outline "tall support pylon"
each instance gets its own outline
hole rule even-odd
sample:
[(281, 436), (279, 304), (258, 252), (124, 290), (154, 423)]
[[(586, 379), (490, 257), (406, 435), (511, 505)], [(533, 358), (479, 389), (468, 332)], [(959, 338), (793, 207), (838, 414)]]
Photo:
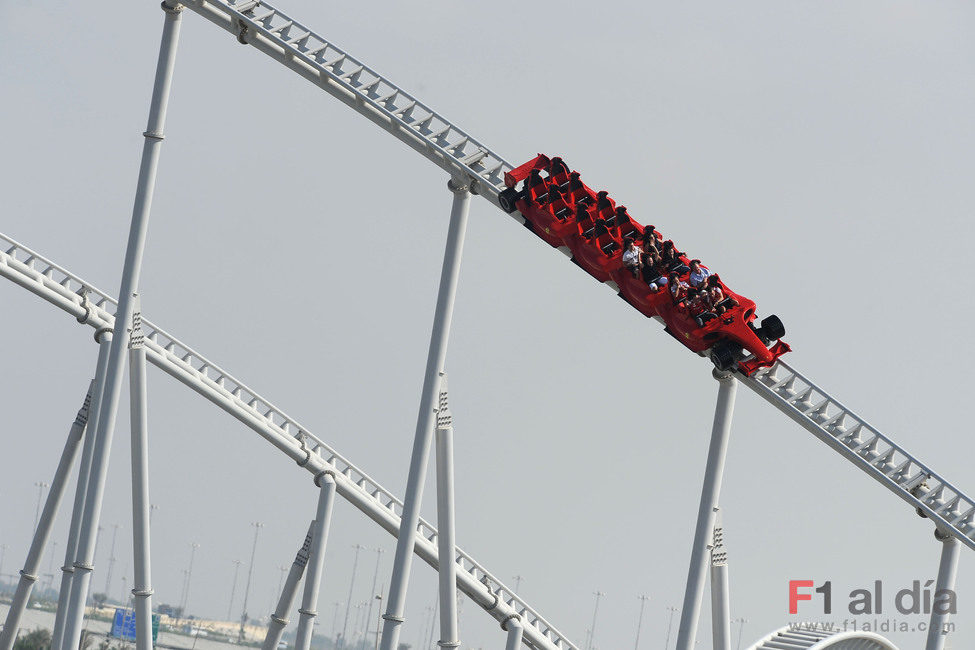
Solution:
[(299, 584), (308, 562), (316, 521), (312, 519), (302, 545), (296, 555), (284, 584), (276, 607), (270, 618), (266, 635), (261, 650), (276, 650), (283, 634), (285, 628), (289, 622), (288, 615), (294, 603), (297, 593)]
[(520, 615), (516, 614), (512, 614), (501, 622), (501, 628), (507, 632), (506, 643), (505, 650), (520, 650), (523, 634), (523, 627)]
[(424, 483), (434, 429), (434, 409), (438, 395), (439, 379), (444, 369), (447, 345), (466, 230), (471, 195), (465, 183), (452, 179), (448, 183), (448, 187), (454, 194), (433, 326), (427, 361), (401, 521), (395, 553), (381, 641), (381, 650), (397, 650), (401, 626), (404, 620), (405, 606)]
[(440, 632), (441, 636), (438, 647), (450, 649), (460, 646), (457, 615), (456, 556), (452, 417), (448, 405), (447, 378), (445, 373), (441, 373), (439, 385), (439, 397), (437, 409), (436, 442), (437, 515), (438, 525), (438, 552), (439, 568), (438, 573), (440, 600)]
[[(73, 565), (77, 558), (77, 545), (85, 503), (94, 447), (99, 407), (104, 390), (104, 382), (112, 336), (111, 331), (106, 329), (96, 331), (95, 340), (99, 347), (96, 369), (94, 394), (89, 410), (89, 416), (76, 483), (76, 488), (66, 544), (58, 602), (52, 634), (52, 650), (60, 650), (63, 639), (65, 621), (67, 614), (74, 571)], [(87, 321), (86, 317), (77, 319), (81, 322)]]
[(83, 404), (70, 428), (68, 437), (63, 450), (32, 540), (24, 566), (20, 573), (20, 578), (6, 618), (4, 627), (0, 634), (0, 650), (11, 650), (37, 576), (44, 549), (47, 545), (56, 514), (66, 487), (70, 473), (86, 428), (93, 393), (95, 389), (95, 380), (91, 380)]
[[(946, 596), (947, 591), (954, 591), (960, 550), (960, 542), (953, 536), (936, 529), (935, 536), (942, 544), (942, 552), (926, 642), (926, 650), (943, 650), (948, 633), (947, 624), (950, 615), (943, 607), (939, 607), (939, 602), (945, 604), (939, 594)], [(952, 596), (952, 601), (957, 601)]]
[(149, 459), (146, 368), (146, 355), (141, 327), (141, 307), (137, 299), (129, 341), (129, 360), (131, 452), (134, 578), (133, 590), (136, 628), (136, 650), (152, 650), (152, 623), (150, 541)]
[(165, 16), (141, 163), (115, 318), (114, 329), (106, 372), (104, 393), (100, 406), (90, 475), (78, 544), (78, 561), (74, 566), (76, 572), (72, 585), (62, 644), (63, 650), (76, 650), (80, 645), (85, 607), (93, 567), (95, 540), (98, 529), (111, 445), (120, 394), (129, 329), (131, 325), (135, 299), (138, 288), (157, 167), (160, 153), (180, 27), (181, 6), (173, 0), (164, 0), (162, 6)]
[(320, 489), (308, 568), (304, 586), (302, 605), (299, 611), (299, 621), (295, 643), (295, 650), (309, 650), (313, 635), (314, 622), (317, 615), (317, 606), (320, 587), (325, 561), (325, 554), (336, 490), (334, 475), (331, 471), (323, 471), (316, 476), (315, 483)]
[(720, 510), (717, 509), (710, 552), (712, 640), (713, 650), (731, 650), (730, 641), (731, 637), (730, 600), (727, 553), (724, 546), (724, 534)]
[(677, 639), (676, 650), (692, 650), (694, 646), (702, 601), (708, 561), (708, 547), (715, 520), (715, 512), (718, 502), (730, 435), (737, 385), (736, 381), (732, 374), (715, 370), (713, 374), (719, 385), (711, 438), (696, 526), (688, 575)]

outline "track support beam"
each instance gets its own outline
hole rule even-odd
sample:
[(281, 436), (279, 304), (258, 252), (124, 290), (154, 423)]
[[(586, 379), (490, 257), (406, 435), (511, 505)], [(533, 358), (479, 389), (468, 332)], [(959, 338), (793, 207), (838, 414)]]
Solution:
[(133, 211), (106, 374), (104, 394), (100, 405), (91, 470), (78, 544), (78, 560), (74, 566), (76, 573), (73, 580), (62, 645), (63, 650), (76, 650), (80, 643), (94, 557), (94, 549), (108, 469), (108, 462), (121, 388), (127, 342), (141, 270), (151, 204), (162, 141), (180, 27), (181, 7), (173, 0), (165, 0), (162, 4), (165, 17), (156, 71)]
[(151, 581), (149, 471), (148, 428), (146, 369), (146, 355), (141, 327), (141, 309), (137, 298), (129, 344), (129, 364), (132, 492), (134, 579), (133, 589), (136, 629), (136, 650), (152, 650), (152, 592)]
[(334, 477), (331, 472), (326, 471), (316, 476), (316, 482), (320, 488), (307, 574), (305, 580), (302, 606), (299, 610), (299, 620), (295, 643), (295, 650), (309, 650), (312, 641), (314, 620), (317, 615), (317, 605), (321, 579), (323, 574), (325, 553), (336, 489)]
[(407, 591), (416, 536), (425, 477), (434, 430), (434, 418), (440, 375), (443, 371), (469, 210), (470, 194), (467, 187), (452, 178), (447, 187), (454, 193), (433, 327), (427, 361), (401, 521), (397, 542), (381, 640), (381, 650), (394, 650), (398, 648), (400, 631), (404, 618)]
[(677, 639), (676, 650), (690, 650), (694, 648), (702, 601), (708, 560), (709, 537), (713, 530), (730, 435), (737, 385), (735, 378), (731, 374), (714, 371), (713, 375), (719, 384), (712, 434), (698, 514), (686, 587)]
[(310, 524), (302, 546), (297, 553), (291, 567), (274, 612), (270, 618), (266, 635), (261, 650), (277, 650), (283, 632), (289, 621), (287, 617), (294, 603), (298, 591), (298, 587), (308, 561), (315, 528), (315, 519)]
[(39, 519), (17, 587), (7, 615), (3, 631), (0, 631), (0, 650), (11, 650), (37, 576), (44, 549), (46, 548), (57, 512), (67, 484), (69, 476), (87, 425), (90, 406), (96, 383), (93, 379), (89, 385), (83, 404), (70, 428), (68, 437), (62, 452), (43, 510)]
[(719, 509), (717, 509), (716, 520), (713, 530), (713, 537), (710, 552), (710, 576), (712, 631), (713, 650), (730, 650), (731, 646), (730, 619), (730, 599), (727, 554), (724, 547), (723, 538), (724, 533)]
[(60, 650), (63, 639), (65, 620), (68, 612), (71, 587), (74, 575), (74, 563), (77, 559), (77, 545), (84, 508), (93, 455), (99, 408), (104, 389), (104, 381), (112, 335), (110, 330), (98, 330), (94, 336), (99, 347), (96, 365), (96, 371), (93, 398), (89, 408), (89, 418), (83, 445), (81, 462), (79, 467), (75, 493), (66, 546), (56, 614), (52, 635), (52, 650)]
[(949, 614), (940, 607), (939, 603), (943, 602), (939, 595), (955, 589), (956, 579), (960, 549), (960, 542), (953, 536), (936, 529), (935, 536), (942, 544), (942, 550), (936, 587), (926, 642), (925, 650), (943, 650), (948, 632), (947, 626)]
[(457, 615), (456, 557), (453, 446), (453, 435), (452, 418), (448, 406), (447, 380), (445, 374), (440, 374), (439, 403), (437, 409), (436, 456), (438, 540), (440, 617), (440, 635), (439, 647), (448, 649), (460, 646)]

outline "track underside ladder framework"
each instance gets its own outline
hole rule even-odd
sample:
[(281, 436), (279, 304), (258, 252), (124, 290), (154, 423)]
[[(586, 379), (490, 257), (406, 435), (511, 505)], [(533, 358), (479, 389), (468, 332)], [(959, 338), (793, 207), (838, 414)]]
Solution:
[[(456, 192), (479, 194), (500, 208), (499, 195), (504, 188), (504, 174), (513, 167), (471, 136), (354, 57), (267, 3), (254, 0), (186, 0), (183, 5), (309, 80), (450, 174)], [(226, 410), (312, 473), (336, 479), (333, 489), (399, 539), (383, 640), (383, 648), (395, 647), (413, 552), (437, 569), (443, 562), (437, 555), (438, 531), (418, 517), (422, 486), (409, 485), (403, 503), (253, 391), (166, 333), (145, 322), (145, 354), (150, 361)], [(959, 542), (975, 550), (975, 502), (783, 361), (737, 379), (935, 523), (945, 550), (938, 584), (953, 584)], [(0, 257), (0, 273), (96, 328), (116, 328), (111, 365), (118, 366), (137, 286), (138, 270), (125, 266), (120, 308), (110, 296), (99, 292), (93, 304), (87, 284), (11, 240), (11, 246)], [(573, 645), (494, 577), (457, 548), (452, 564), (458, 587), (501, 622), (508, 633), (508, 650), (520, 642), (548, 650), (570, 650)], [(80, 626), (79, 605), (88, 589), (92, 524), (97, 525), (106, 456), (96, 458), (95, 482), (90, 490), (77, 569), (82, 571), (71, 590), (75, 601), (63, 644), (76, 645)], [(433, 430), (432, 420), (434, 388), (424, 388), (413, 458), (422, 453), (424, 471)], [(98, 439), (110, 442), (118, 389), (114, 370), (107, 402), (99, 411)], [(680, 645), (692, 646), (697, 618), (686, 605), (687, 626), (682, 615)], [(439, 356), (439, 363), (427, 365), (426, 380), (432, 382), (443, 370), (443, 353), (431, 342), (431, 360)], [(457, 635), (446, 618), (442, 645), (452, 645)], [(161, 128), (152, 128), (154, 107), (145, 137), (161, 140)], [(945, 639), (928, 638), (928, 650), (940, 650)], [(143, 206), (147, 214), (152, 191), (150, 180)], [(305, 594), (311, 612), (317, 592)], [(439, 304), (433, 339), (442, 324)], [(146, 560), (145, 597), (150, 593)], [(157, 143), (148, 143), (146, 151), (157, 151)], [(313, 590), (318, 580), (311, 579), (306, 586)], [(144, 633), (139, 647), (148, 644)], [(703, 574), (694, 578), (703, 585)]]

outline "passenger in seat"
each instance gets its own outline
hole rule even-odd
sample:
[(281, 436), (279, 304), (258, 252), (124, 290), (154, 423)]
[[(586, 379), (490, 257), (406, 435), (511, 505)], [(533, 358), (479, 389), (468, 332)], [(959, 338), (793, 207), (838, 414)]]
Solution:
[(645, 252), (649, 252), (651, 248), (659, 253), (662, 240), (662, 237), (660, 233), (655, 231), (655, 227), (652, 225), (644, 226), (643, 235), (643, 247)]
[(701, 327), (709, 321), (717, 317), (711, 310), (706, 292), (696, 287), (691, 287), (688, 291), (688, 295), (685, 302), (688, 312), (692, 316), (699, 327)]
[(656, 292), (668, 284), (668, 279), (662, 273), (663, 268), (660, 256), (655, 250), (651, 249), (650, 253), (643, 253), (642, 257), (643, 265), (643, 278), (647, 283), (652, 292)]
[(679, 304), (687, 295), (689, 285), (679, 279), (679, 274), (675, 271), (671, 271), (668, 277), (668, 283), (670, 292), (675, 304)]
[(675, 271), (679, 274), (687, 273), (690, 269), (680, 260), (681, 253), (676, 249), (672, 240), (668, 240), (663, 242), (661, 254), (664, 263), (670, 271)]
[(702, 266), (700, 260), (695, 259), (690, 261), (690, 274), (688, 278), (689, 284), (693, 287), (701, 288), (710, 275), (710, 271), (705, 267)]
[(708, 300), (713, 307), (713, 311), (717, 314), (720, 315), (739, 304), (733, 297), (726, 297), (721, 287), (718, 275), (711, 275), (706, 282), (706, 289)]
[(629, 270), (635, 278), (639, 279), (643, 266), (643, 262), (641, 258), (641, 251), (632, 238), (628, 237), (624, 241), (624, 251), (622, 255), (622, 262), (625, 268)]

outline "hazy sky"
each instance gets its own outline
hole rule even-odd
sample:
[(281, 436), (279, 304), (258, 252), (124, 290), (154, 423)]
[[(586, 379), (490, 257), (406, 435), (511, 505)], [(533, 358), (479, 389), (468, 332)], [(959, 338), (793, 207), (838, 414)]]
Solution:
[[(732, 287), (783, 319), (794, 351), (788, 360), (960, 488), (973, 490), (968, 395), (973, 386), (971, 243), (975, 138), (974, 8), (963, 2), (511, 3), (330, 3), (282, 0), (282, 8), (396, 81), (517, 165), (541, 151), (556, 155), (720, 273)], [(444, 173), (313, 86), (194, 14), (186, 11), (143, 273), (144, 314), (251, 385), (397, 494), (403, 493), (451, 199)], [(448, 359), (457, 461), (458, 543), (502, 579), (523, 575), (521, 594), (577, 644), (585, 644), (596, 589), (604, 591), (594, 643), (604, 649), (632, 646), (641, 594), (650, 595), (640, 647), (663, 648), (670, 606), (681, 605), (716, 390), (707, 360), (699, 359), (485, 201), (474, 199)], [(79, 7), (71, 3), (0, 0), (0, 229), (108, 292), (117, 292), (162, 21), (157, 0)], [(936, 574), (939, 550), (926, 520), (744, 388), (739, 396), (723, 496), (734, 617), (746, 617), (745, 644), (788, 622), (788, 579), (833, 580), (839, 622), (850, 590), (884, 580), (887, 594)], [(177, 602), (192, 542), (200, 543), (188, 607), (199, 616), (226, 616), (235, 559), (248, 560), (254, 521), (263, 521), (249, 611), (270, 612), (281, 565), (289, 564), (315, 509), (311, 477), (243, 426), (154, 368), (149, 375), (155, 602)], [(23, 563), (34, 517), (37, 481), (48, 481), (96, 360), (91, 330), (11, 283), (0, 283), (4, 368), (0, 384), (0, 543), (6, 544), (5, 574)], [(346, 602), (355, 544), (384, 548), (379, 581), (388, 580), (394, 540), (343, 501), (335, 509), (320, 606), (322, 631), (331, 634), (336, 602)], [(121, 525), (112, 593), (131, 575), (128, 414), (122, 405), (102, 523)], [(416, 645), (436, 593), (434, 572), (416, 563), (403, 641)], [(955, 648), (975, 646), (973, 562), (962, 552)], [(462, 606), (461, 639), (467, 647), (500, 647), (504, 633), (469, 600)], [(362, 555), (352, 604), (367, 600), (377, 554)], [(103, 590), (108, 545), (103, 539), (92, 584)], [(903, 649), (922, 646), (922, 633), (890, 635)], [(55, 530), (61, 556), (69, 517), (63, 512)], [(703, 618), (699, 646), (710, 644), (710, 624)], [(430, 484), (423, 514), (435, 518)]]

